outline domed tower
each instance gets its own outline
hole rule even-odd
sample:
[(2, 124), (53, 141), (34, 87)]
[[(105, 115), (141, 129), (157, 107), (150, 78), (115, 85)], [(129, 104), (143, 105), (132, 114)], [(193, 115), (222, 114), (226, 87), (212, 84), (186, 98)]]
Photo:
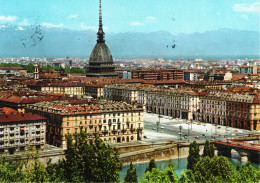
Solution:
[(111, 53), (109, 49), (105, 43), (104, 36), (103, 26), (102, 21), (101, 2), (101, 0), (99, 2), (99, 29), (97, 34), (98, 40), (97, 38), (97, 43), (92, 51), (89, 61), (89, 65), (87, 67), (87, 72), (86, 76), (89, 77), (109, 77), (116, 78), (119, 76), (118, 75), (115, 71), (115, 67), (113, 64), (113, 58)]

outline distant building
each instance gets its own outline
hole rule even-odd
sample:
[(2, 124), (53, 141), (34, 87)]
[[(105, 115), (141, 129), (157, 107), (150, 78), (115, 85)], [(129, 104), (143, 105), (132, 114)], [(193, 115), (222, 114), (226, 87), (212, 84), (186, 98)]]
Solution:
[(198, 80), (198, 74), (196, 70), (184, 70), (184, 80), (194, 81)]
[(66, 95), (85, 95), (85, 86), (86, 84), (79, 82), (56, 82), (40, 81), (42, 82), (37, 82), (28, 84), (28, 88), (38, 91), (54, 93)]
[(258, 71), (258, 67), (260, 66), (254, 65), (251, 65), (247, 66), (240, 66), (239, 69), (239, 73), (250, 74), (259, 74)]
[(161, 69), (157, 70), (137, 70), (131, 71), (132, 80), (133, 79), (137, 79), (152, 80), (183, 80), (183, 70), (171, 69)]
[(12, 74), (23, 73), (27, 73), (27, 69), (26, 69), (22, 67), (0, 67), (0, 74)]

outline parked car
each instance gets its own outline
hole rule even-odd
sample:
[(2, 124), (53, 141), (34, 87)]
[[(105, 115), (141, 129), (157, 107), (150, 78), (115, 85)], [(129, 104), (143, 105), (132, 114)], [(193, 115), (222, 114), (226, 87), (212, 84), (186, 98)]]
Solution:
[(195, 136), (196, 139), (199, 139), (199, 136)]

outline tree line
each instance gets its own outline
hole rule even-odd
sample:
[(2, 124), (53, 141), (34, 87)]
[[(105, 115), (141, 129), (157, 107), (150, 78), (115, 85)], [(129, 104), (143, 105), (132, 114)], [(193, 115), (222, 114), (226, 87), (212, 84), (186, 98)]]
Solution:
[[(42, 70), (50, 70), (63, 71), (67, 73), (84, 73), (82, 74), (86, 73), (86, 70), (81, 68), (72, 68), (68, 67), (62, 68), (58, 67), (54, 67), (48, 64), (49, 65), (45, 66), (39, 67), (40, 72)], [(26, 69), (27, 71), (27, 73), (33, 73), (34, 71), (34, 64), (30, 63), (31, 64), (24, 65), (16, 63), (0, 63), (0, 67), (22, 67)]]
[[(117, 148), (111, 146), (105, 143), (97, 136), (91, 138), (81, 130), (79, 134), (72, 136), (66, 135), (67, 147), (65, 151), (65, 157), (54, 163), (51, 159), (44, 165), (40, 162), (38, 152), (27, 154), (27, 160), (13, 163), (8, 163), (3, 156), (0, 162), (0, 182), (120, 182), (120, 178), (119, 173), (122, 169), (122, 164), (119, 160), (119, 154)], [(259, 182), (260, 178), (260, 170), (255, 168), (248, 162), (242, 166), (238, 165), (235, 167), (227, 158), (214, 156), (214, 147), (207, 141), (206, 141), (202, 157), (200, 157), (198, 144), (195, 141), (190, 144), (188, 160), (187, 170), (182, 171), (180, 179), (177, 175), (173, 162), (169, 160), (166, 168), (162, 170), (156, 167), (156, 163), (154, 159), (151, 160), (145, 171), (144, 175), (139, 181), (143, 183), (148, 182), (178, 182), (182, 183), (195, 182)], [(133, 164), (131, 163), (126, 175), (124, 178), (124, 182), (128, 183), (133, 182), (138, 182), (136, 171)]]

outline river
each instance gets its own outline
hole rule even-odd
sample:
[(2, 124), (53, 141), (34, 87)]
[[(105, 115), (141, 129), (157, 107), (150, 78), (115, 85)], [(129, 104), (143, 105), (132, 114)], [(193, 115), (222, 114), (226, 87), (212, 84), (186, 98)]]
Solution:
[[(180, 159), (174, 159), (172, 160), (175, 165), (176, 172), (179, 177), (180, 177), (181, 171), (186, 169), (187, 163), (187, 158), (182, 158)], [(138, 181), (142, 178), (145, 172), (146, 167), (148, 166), (149, 162), (144, 162), (146, 163), (138, 163), (134, 164), (134, 168), (138, 169), (137, 170), (137, 173)], [(167, 165), (168, 160), (164, 160), (160, 161), (156, 161), (157, 168), (164, 169)], [(123, 180), (127, 172), (127, 170), (129, 167), (129, 165), (125, 165), (122, 171), (120, 171), (120, 179), (123, 183)], [(237, 162), (240, 162), (240, 160), (233, 158), (228, 158), (236, 167)], [(259, 167), (259, 164), (252, 163), (253, 166), (257, 168)], [(244, 163), (243, 161), (242, 163)]]

